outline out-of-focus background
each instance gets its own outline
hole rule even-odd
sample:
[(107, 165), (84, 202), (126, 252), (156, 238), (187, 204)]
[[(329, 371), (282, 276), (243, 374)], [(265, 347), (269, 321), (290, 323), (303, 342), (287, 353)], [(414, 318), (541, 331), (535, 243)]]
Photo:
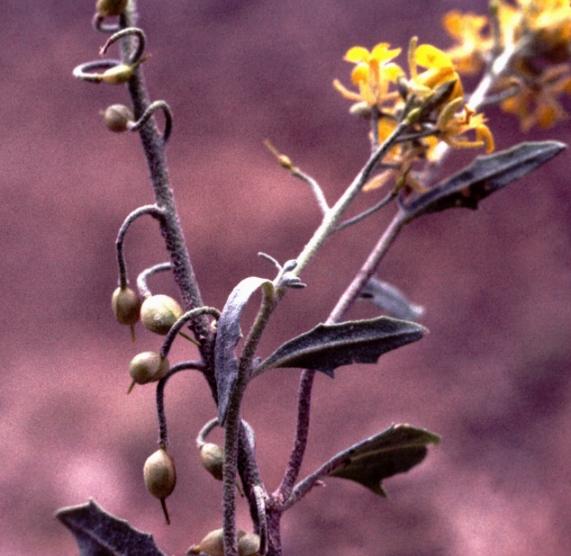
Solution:
[[(133, 208), (152, 202), (147, 172), (137, 135), (109, 133), (98, 114), (110, 104), (128, 101), (125, 88), (77, 82), (71, 76), (73, 66), (96, 58), (105, 38), (90, 27), (95, 1), (23, 0), (6, 9), (0, 22), (1, 89), (0, 124), (2, 375), (0, 394), (0, 555), (76, 555), (73, 536), (52, 517), (57, 508), (94, 499), (103, 507), (153, 535), (164, 553), (179, 555), (221, 523), (220, 485), (201, 469), (193, 442), (199, 428), (216, 413), (207, 389), (197, 373), (182, 373), (171, 381), (165, 395), (172, 453), (177, 461), (178, 486), (168, 501), (173, 524), (165, 526), (159, 503), (146, 492), (142, 479), (142, 465), (157, 443), (154, 387), (138, 387), (127, 397), (127, 365), (136, 352), (158, 348), (161, 340), (138, 327), (136, 345), (130, 343), (128, 330), (114, 322), (109, 301), (117, 280), (114, 245), (118, 225)], [(379, 364), (339, 368), (334, 379), (317, 377), (309, 449), (302, 473), (309, 473), (338, 451), (397, 422), (408, 422), (441, 433), (443, 440), (420, 467), (385, 482), (389, 498), (383, 501), (357, 484), (331, 478), (284, 517), (284, 553), (295, 556), (380, 554), (394, 556), (571, 554), (571, 342), (571, 194), (568, 152), (484, 202), (479, 212), (451, 211), (420, 219), (405, 230), (381, 266), (380, 277), (396, 284), (427, 311), (422, 321), (431, 331), (422, 341), (383, 356)], [(350, 65), (341, 59), (349, 47), (387, 42), (405, 49), (411, 36), (445, 49), (452, 44), (441, 28), (441, 17), (452, 8), (485, 12), (486, 1), (427, 0), (420, 2), (319, 0), (171, 2), (140, 1), (141, 22), (152, 58), (143, 66), (152, 98), (169, 102), (175, 118), (168, 156), (181, 218), (205, 302), (220, 308), (236, 282), (250, 275), (273, 277), (274, 269), (256, 255), (261, 250), (282, 261), (295, 257), (319, 223), (319, 212), (307, 188), (281, 169), (261, 143), (267, 138), (321, 183), (330, 201), (341, 193), (368, 157), (367, 124), (347, 115), (348, 103), (331, 87), (334, 77), (349, 85)], [(333, 238), (302, 277), (309, 288), (288, 294), (261, 349), (265, 355), (285, 340), (323, 321), (386, 225), (389, 215), (379, 215)], [(260, 466), (270, 490), (277, 488), (292, 441), (298, 370), (277, 370), (263, 375), (249, 389), (243, 415), (256, 428)], [(166, 260), (155, 222), (142, 220), (133, 227), (125, 243), (131, 280), (145, 267)], [(521, 140), (570, 139), (569, 122), (521, 137), (517, 120), (490, 108), (487, 115), (499, 150)], [(179, 341), (170, 362), (194, 357), (193, 348)], [(151, 283), (155, 291), (176, 294), (172, 281), (159, 277)], [(350, 316), (374, 316), (374, 309), (362, 303)], [(455, 169), (473, 153), (455, 153), (450, 161)], [(249, 529), (246, 507), (240, 507), (240, 527)]]

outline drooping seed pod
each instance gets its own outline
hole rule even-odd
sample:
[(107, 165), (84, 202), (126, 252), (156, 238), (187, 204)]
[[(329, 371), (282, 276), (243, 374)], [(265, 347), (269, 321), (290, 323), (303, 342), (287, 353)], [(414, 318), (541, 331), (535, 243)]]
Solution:
[(145, 484), (146, 488), (152, 495), (160, 500), (167, 524), (171, 524), (165, 501), (168, 496), (173, 492), (176, 484), (176, 472), (173, 459), (168, 454), (164, 448), (160, 448), (145, 460), (143, 472)]
[(141, 319), (145, 327), (151, 331), (161, 335), (166, 335), (172, 326), (183, 314), (182, 308), (174, 299), (166, 295), (158, 294), (146, 298), (141, 307)]
[(239, 539), (238, 544), (238, 550), (239, 556), (258, 556), (260, 547), (260, 538), (258, 534), (252, 533), (248, 533)]
[(131, 123), (134, 123), (134, 116), (132, 111), (127, 106), (119, 104), (114, 104), (107, 108), (104, 113), (104, 122), (108, 129), (114, 132), (122, 132), (126, 131)]
[(146, 384), (150, 382), (155, 382), (163, 378), (167, 373), (170, 367), (169, 362), (167, 358), (162, 358), (159, 353), (150, 351), (140, 353), (131, 360), (129, 367), (129, 373), (132, 379), (133, 379), (127, 393), (130, 393), (135, 384)]
[(127, 287), (123, 288), (118, 287), (112, 294), (112, 308), (117, 322), (124, 325), (133, 325), (139, 320), (140, 316), (141, 301), (135, 291)]
[(221, 481), (223, 477), (224, 449), (216, 444), (212, 443), (205, 443), (200, 448), (200, 457), (203, 467), (216, 479)]
[[(209, 556), (224, 556), (223, 535), (223, 529), (221, 528), (212, 531), (206, 535), (198, 545), (193, 545), (188, 549), (187, 554), (196, 554), (203, 553)], [(245, 536), (245, 532), (239, 529), (237, 532), (237, 536), (238, 542)]]
[(129, 0), (98, 0), (96, 4), (96, 11), (98, 16), (103, 18), (108, 17), (117, 16), (123, 14), (125, 10)]

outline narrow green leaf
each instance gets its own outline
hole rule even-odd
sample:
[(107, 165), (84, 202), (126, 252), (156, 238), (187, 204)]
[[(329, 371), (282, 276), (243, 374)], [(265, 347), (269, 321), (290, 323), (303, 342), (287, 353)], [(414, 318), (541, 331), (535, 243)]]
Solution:
[(522, 143), (511, 148), (494, 154), (478, 157), (471, 165), (430, 190), (403, 207), (407, 220), (411, 220), (421, 215), (458, 207), (476, 210), (481, 200), (515, 180), (524, 176), (549, 160), (566, 148), (565, 144), (554, 141)]
[(438, 445), (441, 437), (433, 433), (407, 424), (394, 425), (382, 432), (367, 439), (332, 458), (331, 462), (333, 470), (326, 474), (330, 476), (352, 480), (361, 484), (384, 498), (386, 494), (381, 484), (383, 480), (396, 474), (406, 472), (423, 461), (427, 453), (427, 446), (431, 444)]
[(411, 302), (400, 290), (388, 282), (372, 277), (363, 288), (359, 298), (368, 301), (392, 317), (398, 319), (416, 322), (424, 314), (424, 308)]
[(75, 536), (80, 552), (80, 556), (167, 556), (158, 549), (151, 535), (137, 530), (131, 526), (128, 522), (115, 517), (104, 510), (91, 499), (87, 504), (62, 508), (56, 512), (56, 516)]
[(253, 293), (262, 286), (273, 287), (272, 282), (266, 279), (255, 277), (249, 277), (240, 282), (231, 293), (225, 305), (217, 324), (217, 333), (215, 345), (215, 374), (218, 398), (218, 417), (220, 424), (224, 423), (229, 401), (235, 385), (238, 374), (238, 359), (235, 352), (235, 348), (242, 336), (240, 329), (240, 318), (243, 310)]
[(320, 324), (311, 330), (285, 343), (256, 368), (256, 375), (273, 368), (301, 368), (317, 370), (333, 377), (335, 368), (354, 363), (376, 363), (380, 355), (409, 343), (419, 340), (427, 330), (423, 327), (415, 323), (384, 317), (369, 320), (351, 321), (335, 324)]

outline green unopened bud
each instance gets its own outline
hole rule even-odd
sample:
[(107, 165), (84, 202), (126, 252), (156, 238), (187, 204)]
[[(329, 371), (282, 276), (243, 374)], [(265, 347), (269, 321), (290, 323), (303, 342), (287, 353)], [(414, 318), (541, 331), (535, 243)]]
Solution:
[(174, 323), (183, 315), (182, 307), (172, 298), (166, 295), (158, 294), (146, 298), (143, 302), (140, 313), (142, 321), (145, 327), (151, 331), (160, 335), (166, 335), (169, 331)]

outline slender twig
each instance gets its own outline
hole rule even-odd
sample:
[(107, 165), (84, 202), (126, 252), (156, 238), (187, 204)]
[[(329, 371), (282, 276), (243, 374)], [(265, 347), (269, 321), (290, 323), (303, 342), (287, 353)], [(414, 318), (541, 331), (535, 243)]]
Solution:
[(138, 218), (144, 215), (149, 215), (158, 220), (160, 220), (163, 216), (163, 212), (155, 205), (147, 205), (137, 209), (130, 213), (121, 226), (118, 233), (116, 241), (116, 254), (119, 272), (119, 284), (121, 288), (126, 287), (128, 282), (127, 277), (123, 246), (126, 234), (132, 223)]
[(165, 101), (160, 100), (152, 103), (144, 112), (137, 122), (130, 123), (126, 126), (129, 130), (134, 132), (139, 131), (142, 127), (156, 111), (160, 109), (163, 110), (165, 117), (165, 127), (162, 136), (163, 144), (167, 142), (170, 136), (172, 129), (172, 111)]
[(109, 47), (117, 41), (127, 36), (132, 36), (137, 37), (138, 41), (137, 47), (133, 52), (129, 59), (124, 62), (130, 65), (136, 64), (140, 59), (145, 49), (146, 37), (142, 29), (135, 27), (128, 27), (113, 34), (100, 49), (100, 55), (104, 55), (107, 51)]
[(303, 171), (296, 167), (291, 170), (291, 175), (299, 179), (308, 184), (315, 198), (319, 208), (323, 215), (329, 210), (328, 204), (322, 189), (318, 182), (313, 178)]
[(168, 445), (168, 441), (167, 424), (164, 406), (164, 392), (167, 382), (171, 377), (179, 372), (187, 370), (194, 370), (203, 371), (204, 367), (203, 363), (199, 361), (185, 361), (171, 367), (166, 375), (157, 383), (156, 396), (157, 415), (159, 423), (159, 444), (163, 445), (166, 449)]
[(160, 353), (163, 358), (167, 357), (170, 351), (170, 349), (174, 340), (179, 334), (184, 326), (189, 322), (196, 318), (206, 314), (214, 316), (217, 321), (220, 316), (220, 311), (212, 307), (200, 307), (187, 312), (180, 317), (172, 326), (165, 338), (161, 347)]
[(161, 263), (147, 269), (140, 273), (137, 278), (137, 286), (140, 296), (144, 298), (151, 296), (151, 292), (148, 286), (147, 282), (148, 278), (160, 272), (170, 271), (171, 267), (171, 262)]
[(376, 212), (380, 210), (389, 204), (397, 195), (394, 189), (393, 189), (382, 199), (377, 203), (368, 209), (357, 215), (345, 221), (337, 226), (335, 232), (341, 231), (365, 219)]

